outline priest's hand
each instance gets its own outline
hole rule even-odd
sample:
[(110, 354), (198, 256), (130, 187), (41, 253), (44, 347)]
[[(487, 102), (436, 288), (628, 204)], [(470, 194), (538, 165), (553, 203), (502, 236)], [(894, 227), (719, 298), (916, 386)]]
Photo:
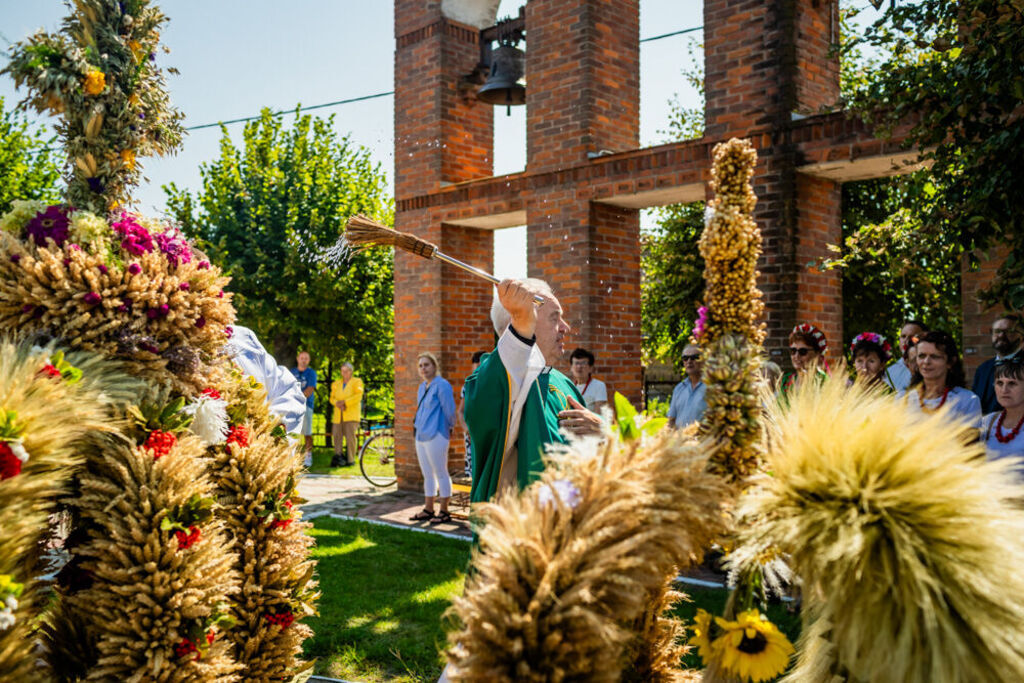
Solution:
[(595, 413), (588, 410), (571, 396), (568, 399), (570, 408), (559, 412), (558, 417), (561, 426), (578, 436), (591, 435), (598, 435), (602, 433), (604, 426), (602, 419)]
[(511, 324), (517, 333), (526, 338), (534, 337), (536, 331), (537, 315), (537, 308), (534, 298), (538, 293), (533, 291), (523, 281), (512, 279), (506, 279), (497, 285), (497, 291), (500, 303), (511, 316)]

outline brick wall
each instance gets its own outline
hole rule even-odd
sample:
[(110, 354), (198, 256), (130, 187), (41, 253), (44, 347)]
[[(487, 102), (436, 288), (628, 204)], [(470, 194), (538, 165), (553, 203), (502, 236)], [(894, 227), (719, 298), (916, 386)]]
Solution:
[(1001, 306), (984, 307), (977, 297), (978, 291), (988, 286), (1009, 252), (1007, 247), (1001, 246), (984, 253), (978, 253), (980, 263), (977, 269), (970, 269), (967, 257), (963, 259), (961, 284), (963, 315), (963, 336), (962, 341), (965, 367), (970, 387), (974, 372), (980, 363), (994, 355), (990, 329), (996, 318), (1005, 311)]

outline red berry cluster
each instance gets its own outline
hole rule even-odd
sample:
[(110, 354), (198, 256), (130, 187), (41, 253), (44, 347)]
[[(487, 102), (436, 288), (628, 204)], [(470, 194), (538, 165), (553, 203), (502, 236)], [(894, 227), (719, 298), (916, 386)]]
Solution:
[[(292, 522), (293, 520), (290, 516), (287, 518), (280, 518), (272, 521), (270, 526), (274, 529), (283, 528), (287, 528)], [(294, 506), (293, 501), (287, 500), (283, 503), (283, 507), (287, 509), (289, 516), (292, 513)]]
[(225, 447), (228, 453), (230, 453), (230, 445), (236, 442), (239, 446), (246, 447), (249, 445), (249, 437), (247, 429), (244, 425), (234, 425), (230, 427), (226, 440), (226, 445)]
[(59, 370), (52, 364), (45, 364), (36, 374), (47, 376), (53, 378), (60, 378), (61, 374)]
[[(198, 643), (185, 636), (179, 643), (174, 646), (175, 655), (180, 658), (195, 654), (195, 661), (200, 661), (203, 655), (203, 651), (200, 648)], [(216, 638), (215, 630), (209, 629), (205, 635), (206, 645), (212, 645)]]
[(143, 446), (146, 449), (151, 451), (155, 460), (167, 454), (176, 443), (177, 439), (173, 433), (158, 429), (151, 432)]
[(201, 395), (214, 399), (221, 399), (222, 397), (217, 389), (209, 387), (204, 389), (201, 393)]
[(200, 529), (194, 525), (188, 527), (188, 531), (176, 530), (174, 534), (177, 540), (179, 550), (186, 549), (190, 547), (200, 539)]
[(266, 614), (265, 617), (268, 622), (279, 626), (284, 630), (294, 623), (295, 618), (291, 611), (284, 612), (275, 614), (271, 613)]
[(174, 646), (175, 655), (180, 658), (186, 657), (194, 653), (195, 655), (195, 661), (199, 661), (202, 655), (196, 643), (187, 637), (182, 639), (179, 643)]
[(22, 469), (22, 462), (14, 453), (5, 441), (0, 441), (0, 480), (8, 479), (21, 473)]

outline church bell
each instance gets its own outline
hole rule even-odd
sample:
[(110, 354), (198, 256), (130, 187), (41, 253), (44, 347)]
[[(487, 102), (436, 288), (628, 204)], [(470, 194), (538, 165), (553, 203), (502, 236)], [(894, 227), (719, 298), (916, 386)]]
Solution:
[(489, 73), (485, 82), (479, 89), (476, 95), (478, 99), (492, 105), (520, 106), (526, 103), (526, 90), (524, 85), (520, 82), (525, 72), (525, 52), (511, 45), (500, 46), (491, 52)]

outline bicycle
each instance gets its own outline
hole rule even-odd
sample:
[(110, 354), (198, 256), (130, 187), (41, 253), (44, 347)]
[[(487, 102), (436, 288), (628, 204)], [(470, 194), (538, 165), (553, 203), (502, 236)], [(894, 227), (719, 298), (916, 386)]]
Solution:
[(386, 487), (395, 483), (397, 479), (395, 471), (395, 445), (393, 419), (389, 416), (382, 420), (361, 420), (360, 429), (363, 442), (358, 452), (358, 459), (360, 470), (364, 478), (371, 484), (378, 487)]

